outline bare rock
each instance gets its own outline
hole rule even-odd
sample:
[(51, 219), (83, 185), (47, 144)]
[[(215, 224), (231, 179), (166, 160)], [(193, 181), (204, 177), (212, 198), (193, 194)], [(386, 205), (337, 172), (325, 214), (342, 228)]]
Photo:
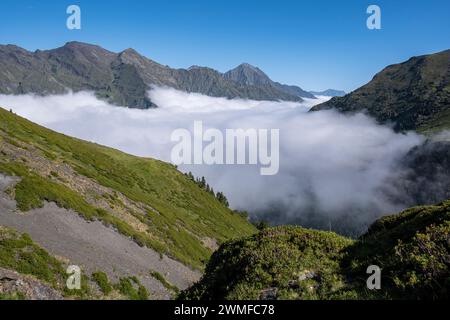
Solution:
[(13, 295), (18, 295), (23, 297), (28, 300), (62, 300), (63, 298), (60, 292), (52, 288), (48, 285), (41, 282), (28, 275), (23, 275), (11, 270), (0, 268), (0, 294)]

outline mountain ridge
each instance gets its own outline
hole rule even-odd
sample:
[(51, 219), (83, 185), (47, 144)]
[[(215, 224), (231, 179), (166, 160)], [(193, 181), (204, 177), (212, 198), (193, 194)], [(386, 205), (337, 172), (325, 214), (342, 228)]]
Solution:
[(325, 89), (327, 90), (319, 91), (308, 91), (312, 94), (316, 96), (329, 96), (333, 97), (338, 96), (338, 97), (343, 96), (347, 94), (346, 92), (342, 90), (330, 89)]
[(312, 111), (331, 109), (336, 109), (343, 112), (359, 112), (364, 111), (382, 123), (393, 123), (396, 130), (403, 131), (407, 130), (434, 131), (450, 127), (450, 50), (446, 50), (437, 53), (413, 57), (401, 63), (388, 66), (376, 74), (371, 81), (354, 91), (342, 97), (336, 97), (312, 108)]
[(244, 65), (249, 69), (258, 72), (258, 76), (266, 80), (246, 83), (233, 80), (229, 72), (223, 74), (211, 68), (197, 66), (186, 69), (174, 69), (154, 61), (140, 54), (136, 50), (129, 48), (117, 53), (105, 49), (97, 45), (73, 41), (59, 48), (44, 50), (29, 51), (14, 45), (0, 45), (0, 93), (7, 94), (23, 94), (32, 93), (44, 95), (65, 93), (69, 90), (76, 91), (87, 90), (96, 92), (96, 96), (113, 104), (142, 109), (157, 107), (147, 95), (147, 91), (153, 86), (166, 86), (188, 92), (194, 92), (216, 97), (237, 98), (259, 100), (271, 100), (302, 101), (302, 97), (314, 98), (313, 95), (295, 86), (288, 86), (273, 82), (260, 70), (248, 64)]
[(224, 73), (224, 78), (228, 79), (243, 85), (247, 85), (263, 87), (268, 91), (276, 91), (278, 90), (284, 92), (289, 95), (304, 98), (316, 99), (314, 95), (304, 90), (297, 86), (291, 85), (287, 85), (272, 81), (262, 70), (248, 63), (242, 63), (236, 67)]

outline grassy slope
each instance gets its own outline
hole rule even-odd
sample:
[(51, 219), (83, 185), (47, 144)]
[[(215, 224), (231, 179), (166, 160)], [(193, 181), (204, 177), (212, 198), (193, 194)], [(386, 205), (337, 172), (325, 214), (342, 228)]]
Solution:
[(60, 206), (73, 209), (88, 219), (99, 219), (114, 226), (121, 232), (133, 238), (138, 242), (153, 248), (161, 253), (165, 253), (187, 264), (201, 268), (212, 252), (199, 240), (206, 237), (217, 239), (219, 243), (239, 236), (248, 235), (254, 232), (254, 227), (241, 217), (222, 205), (210, 194), (200, 188), (172, 165), (156, 160), (131, 156), (113, 149), (69, 137), (44, 128), (0, 108), (0, 143), (7, 143), (11, 145), (32, 146), (39, 149), (45, 157), (55, 162), (63, 162), (68, 164), (79, 174), (92, 179), (104, 186), (120, 192), (132, 201), (145, 204), (155, 209), (147, 211), (147, 216), (139, 219), (148, 225), (148, 232), (138, 232), (125, 222), (119, 220), (103, 209), (96, 208), (89, 204), (78, 194), (66, 186), (30, 171), (26, 164), (14, 162), (0, 153), (0, 172), (22, 176), (22, 180), (16, 187), (15, 195), (19, 208), (28, 209), (41, 206), (44, 200), (54, 201)]
[[(450, 200), (437, 205), (411, 208), (399, 214), (385, 217), (375, 222), (364, 236), (356, 241), (350, 240), (329, 232), (323, 232), (293, 227), (280, 227), (267, 229), (256, 235), (222, 245), (212, 258), (202, 279), (192, 287), (181, 294), (180, 298), (195, 299), (258, 299), (265, 290), (276, 288), (276, 298), (281, 299), (442, 299), (450, 297)], [(381, 290), (367, 290), (366, 283), (368, 276), (365, 271), (369, 265), (378, 265), (381, 269)], [(310, 277), (304, 277), (309, 273)]]
[(0, 226), (0, 266), (8, 269), (12, 269), (20, 273), (33, 275), (38, 279), (42, 280), (55, 286), (61, 286), (65, 276), (65, 271), (59, 261), (52, 257), (43, 249), (34, 244), (29, 236), (25, 234), (21, 235), (14, 231)]
[(440, 113), (438, 117), (436, 117), (418, 129), (417, 131), (424, 134), (431, 135), (439, 132), (445, 130), (450, 130), (450, 109), (449, 109)]
[[(0, 267), (13, 270), (21, 274), (30, 275), (60, 292), (66, 297), (83, 298), (88, 298), (90, 295), (90, 290), (87, 284), (87, 278), (83, 274), (82, 283), (82, 290), (70, 290), (64, 287), (68, 276), (62, 263), (54, 257), (50, 255), (47, 251), (35, 244), (27, 234), (20, 234), (11, 229), (0, 226)], [(22, 295), (20, 290), (14, 294)], [(2, 298), (8, 299), (13, 298), (6, 296)]]
[[(63, 297), (71, 299), (120, 299), (145, 300), (149, 298), (149, 294), (136, 277), (120, 278), (118, 283), (112, 284), (104, 272), (96, 272), (89, 278), (83, 272), (81, 282), (81, 290), (69, 290), (66, 286), (66, 282), (69, 275), (66, 273), (67, 263), (62, 262), (51, 255), (44, 249), (34, 243), (28, 234), (21, 234), (11, 229), (0, 226), (0, 267), (16, 271), (20, 274), (30, 276), (42, 283), (47, 285), (59, 292)], [(20, 286), (15, 291), (8, 294), (0, 293), (0, 300), (4, 299), (8, 300), (15, 299), (28, 299)], [(94, 291), (92, 284), (96, 283), (100, 291)]]

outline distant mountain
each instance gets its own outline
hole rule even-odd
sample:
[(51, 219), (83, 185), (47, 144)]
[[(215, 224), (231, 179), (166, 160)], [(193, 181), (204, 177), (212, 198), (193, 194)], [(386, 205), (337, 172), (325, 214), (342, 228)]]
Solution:
[(414, 57), (405, 62), (389, 66), (376, 75), (369, 83), (347, 95), (343, 97), (336, 97), (322, 104), (315, 106), (312, 110), (321, 110), (334, 108), (344, 112), (354, 112), (365, 111), (382, 123), (392, 122), (397, 130), (435, 131), (444, 128), (450, 128), (450, 49), (439, 53)]
[(340, 97), (346, 95), (346, 92), (341, 90), (329, 89), (322, 91), (310, 91), (310, 93), (316, 96), (321, 96), (336, 97)]
[(114, 53), (95, 45), (77, 42), (70, 42), (62, 47), (51, 50), (30, 52), (22, 48), (12, 45), (0, 45), (0, 93), (9, 94), (19, 94), (34, 93), (42, 95), (59, 94), (71, 90), (75, 91), (88, 90), (94, 91), (98, 97), (114, 104), (137, 108), (149, 108), (157, 106), (147, 97), (146, 92), (154, 85), (166, 86), (189, 92), (196, 92), (214, 97), (243, 98), (258, 100), (276, 100), (301, 101), (302, 96), (309, 97), (313, 96), (297, 87), (289, 87), (272, 82), (262, 71), (249, 65), (243, 65), (224, 74), (210, 68), (194, 66), (188, 69), (174, 69), (164, 66), (141, 55), (133, 49), (128, 49), (118, 53)]
[(43, 95), (63, 93), (70, 89), (74, 91), (87, 90), (95, 91), (98, 96), (116, 104), (130, 106), (137, 108), (148, 108), (154, 106), (146, 96), (147, 86), (137, 72), (136, 68), (122, 62), (121, 55), (116, 54), (97, 46), (75, 42), (71, 42), (62, 47), (52, 50), (30, 52), (14, 45), (0, 46), (0, 93), (11, 94), (18, 94), (35, 93)]
[(256, 87), (264, 88), (268, 94), (277, 94), (278, 92), (282, 92), (288, 96), (288, 98), (282, 100), (296, 100), (299, 98), (315, 98), (314, 95), (304, 90), (297, 86), (293, 86), (281, 84), (277, 82), (272, 81), (263, 71), (258, 68), (247, 63), (244, 63), (231, 70), (223, 74), (224, 78), (243, 85), (258, 86)]
[(248, 85), (267, 86), (272, 84), (272, 82), (268, 76), (262, 71), (258, 68), (247, 63), (244, 63), (225, 73), (224, 74), (224, 78), (230, 80), (234, 81), (243, 85)]

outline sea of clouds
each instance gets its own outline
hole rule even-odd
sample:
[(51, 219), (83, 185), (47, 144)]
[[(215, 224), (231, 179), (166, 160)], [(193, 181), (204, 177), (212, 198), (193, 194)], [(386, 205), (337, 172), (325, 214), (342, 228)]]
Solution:
[(307, 112), (312, 106), (330, 98), (308, 99), (301, 103), (216, 98), (194, 93), (187, 93), (168, 88), (155, 88), (149, 92), (149, 97), (160, 108), (145, 110), (132, 109), (114, 106), (98, 99), (90, 92), (69, 93), (64, 95), (42, 97), (33, 95), (0, 95), (0, 106), (9, 109), (26, 118), (39, 124), (65, 134), (116, 148), (135, 155), (157, 158), (168, 162), (174, 143), (169, 139), (174, 129), (183, 128), (192, 129), (194, 121), (203, 121), (204, 128), (216, 128), (221, 130), (237, 128), (280, 129), (280, 169), (278, 175), (261, 177), (258, 165), (199, 165), (179, 166), (182, 171), (192, 171), (195, 176), (204, 176), (215, 191), (224, 191), (233, 208), (250, 211), (252, 218), (263, 218), (275, 223), (293, 223), (336, 230), (348, 233), (359, 232), (377, 217), (383, 214), (393, 213), (408, 205), (397, 200), (397, 190), (386, 181), (399, 175), (398, 163), (410, 149), (421, 144), (425, 138), (414, 133), (400, 134), (385, 126), (378, 125), (375, 121), (363, 114), (345, 115), (330, 111)]

